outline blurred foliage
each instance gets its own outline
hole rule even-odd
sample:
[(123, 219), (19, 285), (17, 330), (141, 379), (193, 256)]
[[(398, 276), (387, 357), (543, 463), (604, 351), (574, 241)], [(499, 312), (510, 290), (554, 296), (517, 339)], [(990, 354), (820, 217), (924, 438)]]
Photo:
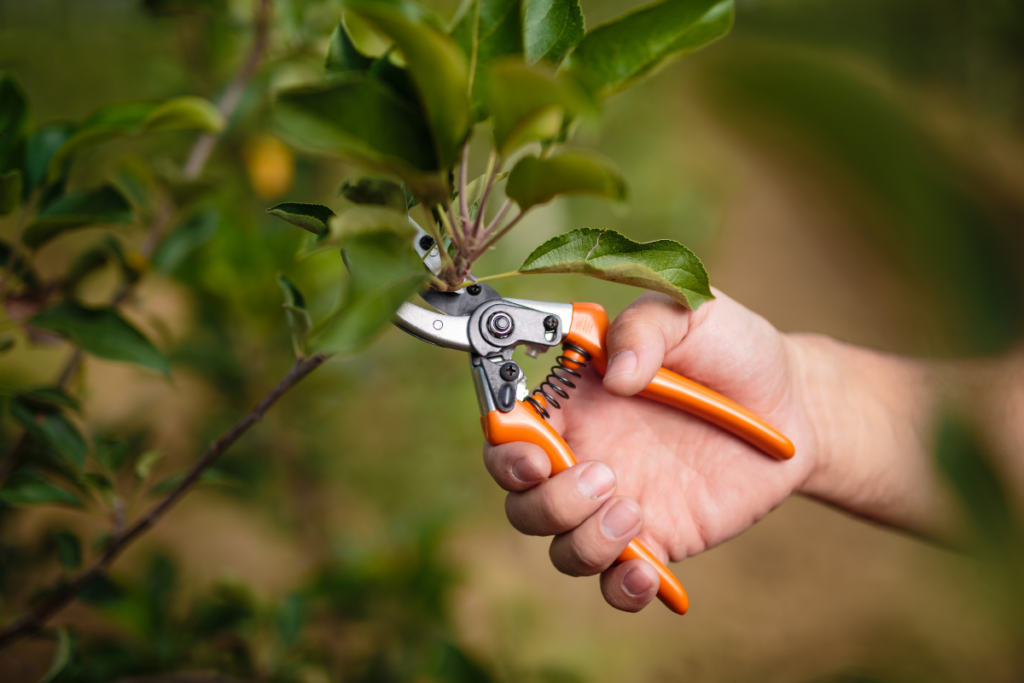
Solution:
[[(223, 0), (0, 1), (0, 67), (16, 76), (0, 90), (0, 99), (21, 90), (29, 105), (13, 125), (31, 132), (24, 150), (0, 149), (0, 262), (12, 264), (0, 341), (0, 452), (8, 453), (25, 428), (38, 435), (0, 494), (0, 614), (6, 624), (97, 556), (119, 516), (133, 517), (176, 481), (190, 461), (278, 380), (307, 338), (286, 320), (323, 320), (344, 302), (343, 265), (333, 252), (313, 253), (298, 266), (293, 256), (306, 245), (300, 232), (263, 212), (272, 202), (344, 204), (337, 189), (359, 175), (348, 163), (294, 152), (277, 138), (270, 107), (273, 93), (320, 81), (329, 48), (334, 69), (345, 64), (336, 39), (340, 4), (331, 0), (280, 0), (267, 63), (241, 100), (203, 176), (189, 180), (182, 170), (198, 132), (221, 126), (201, 103), (176, 131), (154, 124), (156, 103), (216, 101), (249, 47), (252, 3)], [(486, 655), (466, 645), (453, 609), (460, 577), (444, 546), (454, 531), (504, 524), (499, 495), (479, 465), (476, 409), (463, 358), (390, 334), (356, 361), (327, 365), (224, 456), (204, 483), (209, 500), (227, 502), (288, 537), (303, 570), (283, 591), (257, 588), (263, 568), (256, 559), (241, 577), (204, 581), (189, 575), (197, 561), (170, 541), (166, 552), (127, 558), (75, 605), (67, 626), (42, 635), (52, 647), (34, 659), (42, 676), (67, 644), (69, 655), (55, 681), (103, 681), (181, 671), (216, 671), (248, 681), (607, 680), (627, 670), (641, 680), (765, 680), (765, 665), (752, 655), (741, 677), (693, 667), (695, 647), (712, 659), (744, 660), (728, 643), (712, 648), (694, 632), (651, 656), (626, 657), (621, 643), (580, 643), (563, 633), (556, 647), (526, 651), (524, 632), (545, 632), (550, 605), (520, 602), (516, 594), (485, 598), (505, 626)], [(697, 107), (743, 144), (792, 161), (845, 197), (840, 204), (862, 217), (859, 235), (894, 271), (910, 275), (922, 293), (918, 325), (928, 351), (993, 351), (1020, 341), (1024, 292), (1020, 267), (1022, 202), (980, 150), (944, 133), (945, 114), (1019, 141), (1024, 79), (1024, 12), (1013, 1), (739, 0), (733, 36), (678, 70), (668, 70), (607, 103), (600, 133), (583, 124), (577, 138), (614, 160), (630, 183), (629, 214), (587, 199), (556, 200), (481, 262), (491, 272), (515, 270), (535, 245), (566, 230), (588, 226), (618, 229), (641, 241), (671, 236), (713, 255), (732, 178), (694, 132)], [(961, 417), (941, 432), (939, 460), (961, 502), (983, 561), (980, 593), (1002, 621), (1001, 637), (1019, 644), (1021, 545), (1014, 503), (985, 443)], [(70, 350), (48, 329), (21, 326), (58, 296), (93, 311), (142, 275), (148, 289), (127, 307), (122, 322), (146, 337), (174, 371), (172, 384), (142, 370), (104, 380), (110, 365), (87, 360), (84, 377), (62, 395), (52, 385)], [(930, 665), (912, 639), (862, 654), (867, 673), (793, 674), (789, 679), (843, 681), (978, 680)], [(502, 283), (508, 296), (601, 301), (614, 313), (635, 293), (591, 280), (545, 276)], [(36, 189), (42, 217), (31, 226), (36, 251), (9, 260), (20, 219), (14, 207)], [(136, 257), (164, 197), (178, 207), (150, 263)], [(585, 1), (589, 29), (629, 9), (620, 2)], [(628, 621), (631, 643), (656, 641), (660, 622)], [(543, 32), (528, 37), (527, 53), (564, 56), (567, 46), (544, 42)], [(57, 149), (86, 128), (70, 166), (52, 162)], [(792, 671), (848, 670), (846, 663), (795, 662)], [(458, 15), (457, 3), (437, 0), (429, 8), (445, 20)], [(6, 158), (15, 152), (30, 160), (16, 181)], [(845, 634), (869, 650), (879, 637)], [(523, 362), (534, 378), (548, 362)], [(142, 103), (112, 116), (110, 104)], [(292, 283), (284, 309), (280, 282)], [(405, 204), (425, 224), (430, 214)], [(562, 16), (577, 41), (572, 13)], [(653, 71), (639, 64), (625, 78)]]

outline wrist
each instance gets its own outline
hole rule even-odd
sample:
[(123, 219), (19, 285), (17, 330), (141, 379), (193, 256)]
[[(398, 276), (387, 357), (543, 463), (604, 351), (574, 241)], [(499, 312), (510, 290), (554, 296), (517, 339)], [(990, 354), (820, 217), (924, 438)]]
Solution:
[(799, 491), (860, 516), (915, 532), (938, 534), (948, 515), (931, 457), (938, 367), (926, 363), (850, 346), (820, 335), (789, 335), (794, 390), (810, 431), (812, 466)]

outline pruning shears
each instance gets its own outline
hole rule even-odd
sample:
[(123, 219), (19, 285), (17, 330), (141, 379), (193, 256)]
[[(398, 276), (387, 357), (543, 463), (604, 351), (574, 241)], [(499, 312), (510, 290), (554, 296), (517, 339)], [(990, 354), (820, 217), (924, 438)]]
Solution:
[[(542, 448), (549, 457), (554, 475), (577, 464), (571, 449), (547, 420), (551, 409), (559, 409), (588, 365), (603, 377), (608, 363), (605, 340), (610, 321), (602, 306), (591, 303), (560, 303), (504, 298), (486, 283), (475, 283), (450, 293), (426, 289), (421, 296), (436, 312), (406, 301), (397, 311), (394, 324), (416, 338), (438, 346), (467, 352), (480, 409), (483, 432), (489, 443), (529, 442)], [(796, 453), (791, 441), (761, 418), (726, 397), (663, 367), (648, 387), (638, 394), (702, 418), (778, 459), (789, 459)], [(634, 538), (618, 558), (619, 563), (642, 557), (653, 565), (661, 578), (657, 596), (668, 608), (679, 614), (685, 614), (690, 602), (680, 582), (655, 555)], [(532, 394), (527, 390), (525, 373), (511, 357), (516, 347), (523, 346), (531, 357), (560, 344), (563, 350), (550, 374)], [(413, 242), (426, 267), (437, 275), (441, 267), (437, 244), (420, 228)]]

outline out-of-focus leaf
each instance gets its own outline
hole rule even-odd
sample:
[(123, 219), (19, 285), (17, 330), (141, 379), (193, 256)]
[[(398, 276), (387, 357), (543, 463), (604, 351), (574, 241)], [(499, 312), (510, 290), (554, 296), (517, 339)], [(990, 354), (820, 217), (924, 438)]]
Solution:
[(628, 87), (672, 59), (686, 55), (727, 34), (734, 19), (733, 0), (665, 0), (626, 14), (589, 31), (568, 58), (568, 67), (588, 88), (602, 96), (609, 96)]
[(276, 616), (277, 631), (282, 642), (287, 645), (295, 642), (301, 632), (306, 620), (306, 606), (302, 595), (294, 594), (286, 598)]
[(407, 194), (402, 186), (389, 180), (365, 177), (353, 182), (346, 180), (339, 189), (338, 193), (354, 204), (383, 206), (399, 212), (408, 212), (409, 208)]
[(40, 387), (18, 395), (18, 399), (34, 410), (50, 410), (66, 408), (80, 413), (81, 407), (79, 401), (70, 395), (60, 387), (54, 386), (50, 387)]
[(713, 298), (707, 273), (699, 258), (684, 246), (669, 239), (637, 244), (614, 230), (584, 228), (571, 231), (550, 239), (531, 253), (519, 270), (523, 273), (578, 273), (605, 280), (665, 293), (693, 310)]
[(82, 544), (74, 534), (70, 531), (57, 531), (53, 536), (53, 548), (56, 552), (57, 560), (62, 567), (71, 571), (76, 571), (82, 567)]
[(161, 272), (173, 272), (190, 255), (209, 242), (216, 232), (220, 219), (220, 213), (214, 209), (208, 209), (193, 214), (187, 217), (164, 238), (152, 261), (154, 267)]
[(87, 352), (102, 358), (135, 363), (150, 368), (167, 375), (170, 369), (166, 358), (145, 336), (125, 320), (113, 308), (91, 308), (68, 302), (62, 302), (32, 318), (30, 325), (55, 332), (83, 348)]
[(584, 17), (578, 0), (531, 0), (527, 8), (524, 24), (524, 38), (526, 59), (531, 64), (542, 60), (556, 65), (560, 63), (568, 52), (579, 43), (585, 34)]
[(362, 72), (368, 69), (373, 60), (359, 52), (345, 28), (343, 22), (339, 21), (332, 34), (330, 40), (328, 53), (325, 64), (325, 71), (328, 76), (333, 76), (352, 71)]
[(147, 450), (137, 458), (135, 466), (135, 474), (139, 480), (144, 481), (150, 477), (153, 468), (164, 456), (163, 452), (158, 450)]
[(523, 212), (534, 205), (546, 203), (560, 194), (593, 194), (617, 201), (625, 201), (627, 192), (624, 180), (611, 163), (595, 155), (576, 152), (568, 152), (544, 160), (534, 156), (523, 157), (511, 171), (506, 188), (506, 194), (515, 201)]
[(67, 231), (84, 226), (102, 224), (124, 224), (132, 222), (132, 208), (121, 192), (111, 185), (106, 185), (98, 189), (70, 193), (53, 202), (37, 215), (36, 219), (24, 232), (23, 243), (31, 249), (37, 249), (55, 237)]
[(306, 308), (304, 297), (295, 285), (284, 274), (278, 274), (278, 283), (283, 293), (286, 315), (292, 335), (294, 351), (297, 358), (305, 357), (305, 345), (312, 328), (312, 320)]
[(83, 507), (82, 502), (76, 494), (35, 473), (28, 473), (20, 472), (11, 476), (8, 482), (0, 492), (0, 500), (9, 505), (44, 505), (49, 504), (66, 505), (74, 507)]
[(71, 640), (66, 627), (60, 627), (57, 631), (57, 646), (52, 663), (48, 671), (35, 683), (51, 683), (66, 667), (70, 660), (71, 652)]
[(87, 453), (87, 444), (78, 430), (62, 412), (51, 407), (44, 409), (35, 408), (17, 397), (10, 402), (9, 410), (12, 417), (16, 420), (36, 439), (46, 444), (79, 470), (84, 466)]
[(99, 465), (110, 474), (116, 474), (130, 459), (131, 453), (129, 445), (125, 442), (103, 438), (95, 438), (93, 444), (93, 452), (94, 458)]
[(125, 596), (125, 591), (105, 574), (100, 574), (79, 592), (78, 600), (88, 605), (96, 607), (108, 607), (122, 600)]
[(16, 345), (16, 338), (11, 334), (0, 335), (0, 354), (6, 353), (12, 350)]
[(12, 212), (19, 206), (22, 194), (23, 186), (22, 174), (20, 170), (15, 169), (5, 173), (0, 172), (0, 216), (4, 216)]
[(422, 20), (412, 20), (407, 13), (387, 3), (364, 0), (349, 0), (346, 11), (355, 13), (393, 41), (400, 51), (417, 86), (432, 132), (440, 168), (448, 168), (457, 161), (459, 150), (469, 133), (471, 117), (468, 89), (468, 67), (464, 56), (458, 45), (435, 27)]
[(41, 283), (36, 273), (27, 259), (23, 254), (19, 253), (14, 259), (13, 264), (11, 261), (11, 244), (0, 239), (0, 268), (6, 268), (10, 262), (12, 274), (20, 280), (28, 289), (38, 289)]
[(111, 178), (113, 185), (117, 187), (133, 207), (146, 215), (151, 215), (154, 208), (154, 197), (156, 193), (156, 177), (149, 162), (137, 156), (129, 156), (122, 161)]
[(137, 281), (141, 273), (133, 266), (119, 241), (108, 235), (96, 245), (78, 254), (68, 270), (62, 285), (62, 289), (66, 298), (71, 299), (76, 298), (78, 286), (92, 273), (112, 263), (118, 267), (125, 283), (132, 283)]
[(500, 154), (506, 156), (519, 147), (530, 142), (555, 140), (561, 134), (564, 121), (590, 108), (583, 94), (570, 83), (541, 68), (510, 61), (502, 61), (494, 64), (488, 73), (484, 95), (488, 108), (494, 119), (494, 140)]
[(29, 129), (31, 118), (28, 102), (20, 85), (9, 73), (0, 71), (0, 173), (21, 167), (21, 158), (24, 150), (25, 138)]
[(222, 131), (225, 125), (224, 117), (213, 103), (203, 98), (192, 96), (183, 96), (166, 101), (156, 106), (143, 122), (142, 130), (146, 132), (182, 129), (190, 129), (214, 133)]
[(385, 328), (400, 305), (419, 290), (426, 277), (426, 272), (409, 239), (391, 232), (378, 231), (360, 234), (345, 240), (344, 255), (350, 278), (342, 309), (328, 321), (323, 330), (312, 340), (315, 350), (352, 356), (366, 346)]
[(266, 210), (268, 214), (280, 218), (317, 236), (322, 236), (327, 232), (329, 220), (336, 215), (330, 208), (321, 205), (295, 202), (284, 202)]
[(475, 121), (487, 117), (486, 104), (483, 89), (487, 69), (492, 61), (503, 56), (523, 54), (523, 36), (521, 0), (467, 0), (461, 16), (450, 35), (468, 56), (470, 66), (469, 85)]
[(359, 53), (373, 59), (377, 59), (386, 57), (394, 42), (382, 35), (374, 28), (357, 14), (350, 12), (343, 12), (341, 23), (350, 41)]
[[(483, 199), (483, 194), (486, 187), (486, 173), (469, 182), (466, 189), (467, 201), (471, 219), (475, 219), (480, 209), (480, 204)], [(509, 172), (501, 172), (494, 175), (493, 185), (508, 177)], [(455, 198), (459, 196), (459, 192), (455, 192)]]
[(82, 475), (82, 483), (90, 489), (99, 495), (102, 500), (108, 505), (112, 505), (114, 501), (114, 490), (113, 485), (109, 478), (102, 474), (90, 472)]
[[(39, 187), (47, 181), (47, 176), (51, 161), (56, 153), (73, 134), (74, 127), (66, 123), (57, 123), (38, 128), (28, 139), (25, 166), (26, 175), (25, 180), (26, 188), (29, 192)], [(57, 175), (62, 177), (65, 169), (60, 168)]]
[(367, 167), (396, 175), (418, 196), (432, 205), (446, 200), (447, 188), (439, 166), (429, 127), (420, 110), (397, 95), (384, 84), (363, 76), (350, 74), (326, 86), (299, 88), (282, 93), (278, 98), (274, 116), (281, 130), (297, 144), (312, 150), (334, 154), (351, 159)]
[(330, 221), (328, 233), (321, 239), (307, 246), (298, 256), (303, 257), (327, 249), (344, 245), (350, 237), (384, 231), (393, 233), (406, 240), (410, 240), (416, 232), (416, 228), (405, 213), (380, 206), (366, 205), (355, 205)]
[(88, 147), (117, 137), (142, 134), (146, 132), (179, 129), (194, 129), (210, 132), (221, 131), (225, 123), (223, 117), (214, 105), (205, 99), (192, 96), (184, 96), (159, 103), (137, 102), (121, 103), (101, 108), (86, 118), (51, 158), (48, 168), (48, 174), (51, 181), (60, 176), (64, 166), (71, 157)]

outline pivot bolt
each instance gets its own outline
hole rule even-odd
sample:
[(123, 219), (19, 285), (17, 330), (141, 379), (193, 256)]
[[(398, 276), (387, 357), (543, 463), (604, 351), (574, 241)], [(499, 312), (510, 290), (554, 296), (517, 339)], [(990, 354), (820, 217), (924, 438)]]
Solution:
[(514, 329), (514, 325), (511, 317), (507, 313), (499, 312), (490, 316), (487, 323), (487, 327), (489, 332), (496, 337), (500, 338), (504, 338), (510, 335)]
[(549, 315), (544, 319), (543, 324), (545, 331), (554, 331), (558, 329), (559, 323), (559, 319), (553, 315)]
[(419, 245), (422, 250), (426, 251), (431, 249), (435, 244), (435, 240), (429, 235), (422, 235), (419, 241)]
[(467, 293), (473, 296), (476, 296), (480, 294), (482, 290), (481, 286), (477, 284), (473, 284), (466, 288)]
[(507, 362), (499, 369), (499, 374), (503, 380), (510, 382), (516, 380), (519, 374), (519, 367), (513, 362)]

